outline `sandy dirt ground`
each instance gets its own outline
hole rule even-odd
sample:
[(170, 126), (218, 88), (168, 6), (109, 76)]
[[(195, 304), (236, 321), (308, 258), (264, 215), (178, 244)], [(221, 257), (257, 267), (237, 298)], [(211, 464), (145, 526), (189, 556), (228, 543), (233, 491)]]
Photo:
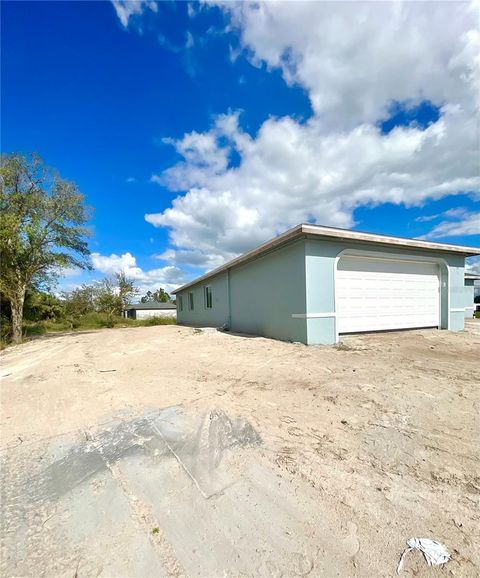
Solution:
[(1, 362), (2, 576), (62, 576), (79, 578), (101, 576), (323, 576), (394, 577), (400, 553), (410, 537), (433, 538), (445, 544), (453, 559), (443, 567), (429, 568), (419, 552), (408, 553), (401, 576), (480, 576), (480, 321), (470, 321), (463, 333), (429, 330), (344, 337), (341, 347), (311, 347), (265, 339), (173, 326), (107, 330), (48, 337), (4, 351)]

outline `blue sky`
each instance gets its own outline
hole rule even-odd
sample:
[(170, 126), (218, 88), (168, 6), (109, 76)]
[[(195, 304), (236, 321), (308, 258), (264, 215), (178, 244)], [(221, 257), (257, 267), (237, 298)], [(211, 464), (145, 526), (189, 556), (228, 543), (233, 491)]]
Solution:
[[(480, 245), (479, 187), (479, 126), (474, 107), (474, 65), (478, 38), (468, 32), (473, 24), (469, 4), (433, 4), (428, 16), (419, 5), (408, 3), (399, 11), (389, 4), (373, 12), (370, 4), (349, 4), (211, 5), (141, 2), (2, 2), (2, 151), (36, 151), (65, 177), (76, 181), (95, 210), (91, 245), (95, 273), (71, 274), (61, 282), (65, 288), (124, 268), (142, 289), (163, 286), (169, 289), (302, 221), (470, 245)], [(451, 32), (442, 33), (447, 21)]]

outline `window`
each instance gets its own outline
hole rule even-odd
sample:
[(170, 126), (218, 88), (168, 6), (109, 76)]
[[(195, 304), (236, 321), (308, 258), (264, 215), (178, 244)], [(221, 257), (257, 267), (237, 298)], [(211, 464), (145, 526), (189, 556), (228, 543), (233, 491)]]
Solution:
[(189, 308), (190, 310), (194, 310), (194, 297), (193, 292), (189, 292), (188, 296)]
[(212, 295), (212, 291), (210, 286), (206, 286), (204, 287), (205, 307), (208, 308), (212, 308), (213, 304)]
[(178, 297), (178, 307), (180, 311), (183, 311), (183, 297), (184, 296), (180, 295)]

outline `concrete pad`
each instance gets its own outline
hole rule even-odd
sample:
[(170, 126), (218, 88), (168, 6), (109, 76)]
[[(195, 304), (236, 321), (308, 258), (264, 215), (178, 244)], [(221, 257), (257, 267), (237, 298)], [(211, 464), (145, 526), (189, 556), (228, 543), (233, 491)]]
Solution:
[[(44, 576), (71, 576), (75, 574), (93, 576), (180, 576), (185, 574), (183, 559), (188, 562), (193, 574), (202, 573), (207, 565), (196, 560), (183, 556), (184, 549), (189, 551), (191, 527), (179, 525), (176, 531), (183, 533), (185, 543), (180, 560), (163, 528), (163, 511), (156, 506), (159, 502), (169, 511), (185, 509), (185, 501), (176, 506), (178, 484), (187, 486), (192, 497), (201, 504), (239, 480), (240, 471), (230, 467), (229, 452), (260, 444), (260, 438), (248, 422), (215, 410), (202, 415), (195, 412), (188, 414), (180, 408), (167, 408), (130, 420), (112, 422), (92, 437), (56, 439), (50, 444), (31, 445), (29, 449), (10, 450), (4, 458), (3, 485), (3, 567), (6, 575), (37, 576), (40, 566)], [(216, 547), (213, 541), (206, 552)], [(197, 515), (193, 509), (189, 516)]]

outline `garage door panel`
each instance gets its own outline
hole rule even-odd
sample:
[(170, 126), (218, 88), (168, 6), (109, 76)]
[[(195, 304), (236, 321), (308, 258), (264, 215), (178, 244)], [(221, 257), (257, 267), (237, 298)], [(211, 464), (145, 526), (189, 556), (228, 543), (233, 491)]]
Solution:
[(439, 278), (438, 265), (431, 263), (424, 263), (344, 257), (339, 260), (336, 281), (336, 304), (338, 329), (338, 333), (439, 326)]

